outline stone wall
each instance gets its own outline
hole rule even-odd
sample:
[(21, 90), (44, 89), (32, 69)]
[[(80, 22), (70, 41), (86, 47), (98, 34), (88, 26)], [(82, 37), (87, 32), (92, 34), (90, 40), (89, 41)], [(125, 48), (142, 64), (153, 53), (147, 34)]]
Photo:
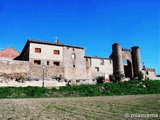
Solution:
[(113, 73), (113, 64), (111, 59), (105, 59), (101, 58), (103, 59), (99, 58), (91, 58), (91, 65), (92, 79), (97, 77), (100, 76), (105, 76), (105, 74), (110, 75), (114, 74)]
[(43, 65), (30, 65), (30, 69), (29, 74), (30, 79), (36, 80), (37, 78), (37, 80), (42, 79), (43, 75), (43, 70), (44, 72), (44, 78), (47, 80), (51, 80), (51, 79), (59, 77), (64, 78), (64, 67), (60, 66), (46, 66), (45, 64), (44, 68), (44, 70), (42, 66)]
[(0, 59), (0, 73), (7, 74), (23, 73), (28, 73), (29, 69), (29, 62), (23, 61), (9, 60), (5, 59), (7, 60), (3, 59)]
[(65, 68), (65, 78), (68, 79), (76, 80), (79, 79), (86, 79), (86, 69), (84, 55), (84, 49), (77, 48), (71, 47), (64, 47), (63, 65)]
[(151, 68), (144, 68), (143, 70), (142, 68), (143, 75), (144, 73), (144, 78), (147, 79), (153, 79), (154, 81), (154, 79), (160, 79), (160, 78), (157, 77), (157, 78), (156, 77), (155, 69)]
[[(23, 61), (11, 60), (7, 60), (1, 59), (0, 62), (0, 74), (10, 74), (8, 75), (15, 74), (24, 74), (24, 73), (28, 74), (29, 77), (34, 77), (39, 78), (41, 79), (43, 74), (43, 70), (42, 65), (35, 65), (31, 64), (27, 61)], [(54, 77), (64, 76), (64, 67), (60, 66), (45, 66), (44, 70), (44, 74), (45, 76)]]

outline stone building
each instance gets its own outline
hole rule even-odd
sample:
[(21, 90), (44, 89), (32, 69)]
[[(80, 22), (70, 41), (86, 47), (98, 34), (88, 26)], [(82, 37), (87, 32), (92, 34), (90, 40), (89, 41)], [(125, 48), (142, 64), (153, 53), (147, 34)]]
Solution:
[(143, 68), (142, 70), (141, 61), (140, 48), (138, 46), (134, 46), (130, 49), (121, 48), (120, 44), (118, 43), (116, 43), (112, 45), (112, 55), (111, 53), (110, 57), (113, 61), (113, 73), (120, 73), (125, 75), (125, 77), (132, 78), (130, 79), (137, 77), (139, 72), (142, 71), (143, 75), (144, 73), (144, 78), (147, 79), (158, 79), (160, 78), (156, 78), (156, 76), (155, 69), (151, 68)]
[(41, 76), (42, 71), (42, 65), (46, 66), (45, 67), (46, 76), (50, 76), (55, 77), (62, 76), (66, 79), (74, 80), (81, 79), (92, 79), (98, 76), (107, 74), (108, 75), (113, 73), (113, 68), (112, 61), (111, 59), (95, 57), (91, 57), (85, 56), (85, 51), (83, 47), (81, 47), (66, 45), (62, 44), (58, 41), (55, 43), (38, 41), (34, 40), (28, 40), (24, 48), (21, 53), (15, 60), (29, 61), (29, 68), (30, 66), (29, 74), (32, 76)]
[[(145, 73), (145, 77), (153, 79), (156, 75), (155, 74), (155, 70), (153, 69), (142, 69), (141, 66), (140, 52), (140, 48), (136, 46), (132, 47), (132, 49), (127, 49), (121, 48), (120, 44), (116, 43), (112, 45), (112, 52), (110, 56), (110, 58), (105, 58), (97, 57), (85, 56), (85, 49), (82, 47), (68, 45), (62, 44), (57, 40), (56, 42), (48, 42), (33, 40), (27, 40), (27, 41), (21, 53), (14, 58), (14, 60), (11, 60), (7, 61), (3, 59), (0, 58), (0, 73), (27, 73), (30, 78), (33, 79), (41, 79), (43, 70), (45, 73), (45, 79), (53, 78), (62, 77), (65, 79), (74, 81), (79, 80), (92, 80), (96, 78), (98, 76), (105, 76), (106, 79), (109, 79), (109, 75), (111, 75), (118, 72), (124, 74), (125, 76), (126, 77), (133, 78), (137, 76), (139, 71), (143, 71)], [(46, 67), (43, 69), (42, 66)], [(8, 66), (13, 66), (11, 67)]]
[(99, 76), (105, 76), (107, 80), (108, 78), (109, 80), (109, 75), (112, 75), (113, 73), (113, 64), (112, 59), (106, 58), (102, 58), (95, 56), (97, 57), (92, 57), (87, 56), (83, 57), (85, 58), (86, 65), (85, 63), (86, 69), (86, 76), (87, 74), (86, 78), (91, 79), (93, 79)]

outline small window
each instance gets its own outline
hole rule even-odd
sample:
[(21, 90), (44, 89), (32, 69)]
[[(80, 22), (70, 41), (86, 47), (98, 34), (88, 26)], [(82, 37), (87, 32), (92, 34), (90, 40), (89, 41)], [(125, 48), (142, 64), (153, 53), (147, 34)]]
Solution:
[(75, 65), (72, 66), (75, 67)]
[(47, 65), (49, 65), (49, 61), (47, 61)]
[(73, 53), (71, 57), (73, 58), (71, 59), (76, 59), (76, 55)]
[(149, 73), (150, 72), (146, 71), (146, 74), (149, 75)]
[(56, 66), (60, 66), (60, 62), (53, 62), (53, 65)]
[(88, 61), (88, 58), (86, 58), (86, 61)]
[(35, 48), (35, 53), (41, 53), (41, 48)]
[(95, 67), (96, 70), (99, 71), (99, 67)]
[(54, 49), (53, 54), (58, 55), (60, 54), (59, 50), (55, 50)]
[(39, 60), (34, 60), (34, 64), (37, 65), (41, 65), (41, 61)]
[(75, 50), (73, 47), (73, 52)]

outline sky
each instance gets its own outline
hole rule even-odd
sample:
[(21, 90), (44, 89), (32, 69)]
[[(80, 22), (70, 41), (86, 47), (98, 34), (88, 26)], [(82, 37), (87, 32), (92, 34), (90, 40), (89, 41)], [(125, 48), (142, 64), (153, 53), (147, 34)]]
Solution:
[(133, 46), (140, 46), (141, 62), (142, 64), (144, 61), (146, 68), (156, 68), (156, 74), (160, 74), (160, 6), (160, 0), (0, 0), (0, 50), (11, 46), (20, 52), (21, 52), (27, 40), (27, 39), (47, 41), (50, 42), (55, 42), (56, 36), (61, 43), (69, 45), (84, 47), (86, 56), (97, 56), (106, 58), (110, 58), (109, 57), (112, 51), (112, 43), (119, 43), (122, 48), (127, 48), (129, 49)]

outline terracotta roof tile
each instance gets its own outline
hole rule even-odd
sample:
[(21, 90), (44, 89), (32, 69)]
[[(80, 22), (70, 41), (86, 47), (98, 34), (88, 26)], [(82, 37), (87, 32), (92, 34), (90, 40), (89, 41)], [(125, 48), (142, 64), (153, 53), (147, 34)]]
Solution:
[(13, 59), (17, 57), (17, 55), (18, 57), (20, 53), (18, 51), (11, 47), (7, 47), (9, 48), (6, 48), (2, 50), (0, 50), (0, 58), (6, 58)]

